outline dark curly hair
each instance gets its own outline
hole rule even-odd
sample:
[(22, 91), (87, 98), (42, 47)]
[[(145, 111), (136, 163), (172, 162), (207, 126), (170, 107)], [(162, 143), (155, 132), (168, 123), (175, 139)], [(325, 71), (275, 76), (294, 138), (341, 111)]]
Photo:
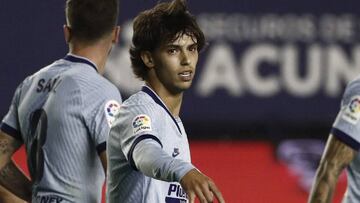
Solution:
[(66, 2), (65, 15), (66, 13), (67, 24), (71, 30), (71, 36), (77, 40), (85, 42), (92, 42), (96, 41), (112, 31), (117, 24), (119, 9), (119, 0), (67, 0)]
[(205, 46), (205, 37), (202, 31), (199, 27), (194, 16), (188, 11), (185, 0), (173, 0), (175, 1), (159, 3), (151, 9), (143, 11), (136, 17), (133, 23), (133, 32), (132, 45), (129, 51), (130, 53), (131, 61), (134, 74), (139, 78), (146, 81), (148, 69), (141, 59), (141, 52), (146, 51), (152, 52), (162, 44), (169, 42), (175, 41), (176, 39), (184, 34), (191, 36), (197, 40), (198, 50), (199, 51)]

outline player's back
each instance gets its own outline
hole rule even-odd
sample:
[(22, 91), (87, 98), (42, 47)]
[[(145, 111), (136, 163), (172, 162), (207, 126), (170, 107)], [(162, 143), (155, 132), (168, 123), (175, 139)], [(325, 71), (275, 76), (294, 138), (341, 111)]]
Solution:
[(97, 134), (108, 134), (108, 126), (101, 126), (101, 119), (94, 116), (100, 111), (104, 111), (104, 106), (107, 99), (116, 94), (120, 96), (115, 87), (97, 73), (95, 65), (84, 63), (81, 58), (78, 62), (76, 57), (70, 56), (69, 60), (59, 60), (27, 78), (17, 90), (18, 121), (28, 157), (28, 164), (31, 175), (34, 180), (33, 195), (33, 202), (54, 201), (63, 200), (63, 202), (100, 202), (102, 185), (104, 178), (104, 172), (96, 150), (99, 142), (105, 145), (106, 137), (97, 137)]

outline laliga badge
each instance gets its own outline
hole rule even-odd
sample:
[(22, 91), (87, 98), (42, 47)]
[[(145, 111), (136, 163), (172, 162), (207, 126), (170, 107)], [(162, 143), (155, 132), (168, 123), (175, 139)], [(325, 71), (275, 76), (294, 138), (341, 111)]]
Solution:
[(120, 104), (117, 101), (113, 100), (109, 100), (105, 105), (105, 113), (106, 117), (109, 127), (111, 127), (114, 121), (116, 116), (119, 112), (120, 108)]
[(349, 104), (346, 107), (342, 116), (342, 120), (343, 119), (348, 122), (352, 124), (356, 124), (360, 119), (360, 96), (355, 96), (350, 100)]
[(151, 120), (149, 116), (144, 114), (140, 114), (134, 118), (132, 122), (133, 132), (134, 135), (143, 132), (151, 131), (152, 130), (151, 125)]

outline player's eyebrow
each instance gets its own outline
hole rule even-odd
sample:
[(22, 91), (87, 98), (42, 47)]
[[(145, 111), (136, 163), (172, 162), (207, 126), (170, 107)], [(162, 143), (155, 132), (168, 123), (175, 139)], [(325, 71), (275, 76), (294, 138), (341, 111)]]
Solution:
[[(168, 44), (167, 44), (163, 47), (168, 48), (180, 48), (184, 46), (177, 44), (170, 43)], [(193, 43), (188, 45), (185, 47), (189, 47), (198, 46), (198, 43), (196, 42)]]
[(187, 47), (191, 47), (196, 46), (197, 48), (198, 44), (199, 43), (195, 42), (191, 44)]

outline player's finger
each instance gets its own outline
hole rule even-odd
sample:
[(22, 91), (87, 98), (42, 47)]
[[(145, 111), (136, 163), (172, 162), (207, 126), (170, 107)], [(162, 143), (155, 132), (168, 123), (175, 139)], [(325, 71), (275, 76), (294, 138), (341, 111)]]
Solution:
[(214, 196), (212, 191), (208, 190), (207, 190), (203, 192), (205, 197), (208, 203), (209, 202), (213, 202), (214, 200)]
[(205, 196), (204, 197), (203, 189), (200, 187), (195, 187), (195, 191), (196, 195), (201, 203), (206, 203), (208, 202)]
[(220, 191), (217, 187), (213, 182), (210, 182), (209, 186), (210, 190), (214, 193), (216, 197), (219, 202), (220, 203), (225, 203), (225, 201)]
[(196, 195), (192, 192), (188, 192), (189, 203), (195, 203), (195, 199)]
[(209, 182), (204, 182), (206, 183), (202, 184), (202, 192), (205, 197), (208, 203), (209, 202), (213, 202), (214, 195), (213, 194), (211, 190), (210, 191), (210, 187)]

